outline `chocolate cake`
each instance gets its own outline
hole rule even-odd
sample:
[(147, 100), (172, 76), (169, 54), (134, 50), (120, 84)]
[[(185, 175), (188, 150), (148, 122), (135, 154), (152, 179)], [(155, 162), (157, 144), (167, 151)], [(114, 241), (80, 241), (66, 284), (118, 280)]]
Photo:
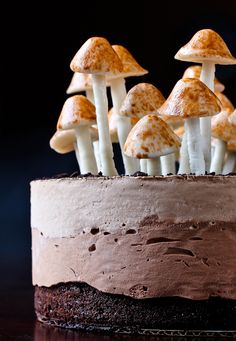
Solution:
[(235, 270), (236, 248), (236, 209), (236, 176), (182, 176), (174, 175), (165, 177), (133, 176), (111, 177), (85, 177), (37, 180), (31, 183), (31, 201), (33, 272), (33, 283), (35, 287), (35, 309), (39, 320), (62, 327), (143, 333), (147, 330), (154, 332), (160, 330), (234, 330), (236, 316), (236, 277)]
[[(103, 37), (90, 37), (76, 53), (70, 64), (72, 71), (88, 76), (81, 77), (77, 89), (82, 90), (81, 81), (86, 96), (77, 94), (67, 98), (60, 113), (55, 132), (50, 141), (50, 147), (60, 154), (74, 151), (82, 175), (31, 181), (32, 272), (35, 289), (35, 309), (38, 320), (50, 325), (94, 331), (168, 335), (222, 335), (226, 332), (233, 336), (236, 332), (236, 177), (233, 173), (236, 159), (236, 111), (226, 96), (215, 92), (215, 64), (236, 64), (236, 60), (220, 36), (209, 28), (196, 33), (190, 41), (177, 52), (175, 58), (181, 60), (202, 63), (197, 75), (180, 78), (166, 100), (157, 87), (147, 83), (139, 83), (127, 92), (125, 84), (125, 77), (145, 75), (148, 71), (140, 66), (125, 47), (111, 44)], [(118, 174), (114, 157), (113, 143), (119, 143), (120, 159), (124, 169), (123, 175)], [(107, 87), (109, 87), (113, 108), (108, 108)]]

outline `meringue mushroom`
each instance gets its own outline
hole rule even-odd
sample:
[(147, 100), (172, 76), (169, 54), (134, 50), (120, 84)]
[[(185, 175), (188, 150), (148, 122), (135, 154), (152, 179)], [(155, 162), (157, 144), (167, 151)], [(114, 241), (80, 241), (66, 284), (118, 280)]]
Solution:
[[(165, 99), (159, 89), (152, 84), (148, 83), (138, 83), (129, 90), (121, 106), (120, 111), (120, 116), (130, 118), (132, 123), (132, 121), (137, 123), (139, 119), (148, 114), (157, 113), (157, 109), (164, 103)], [(140, 171), (146, 173), (147, 171), (147, 165), (145, 159), (140, 159)]]
[[(204, 29), (197, 32), (188, 43), (184, 46), (176, 53), (175, 58), (179, 60), (185, 61), (202, 63), (202, 69), (201, 73), (200, 80), (209, 87), (210, 90), (214, 91), (215, 64), (221, 64), (225, 65), (230, 64), (236, 64), (236, 60), (231, 54), (227, 46), (224, 41), (219, 34), (214, 31), (210, 29)], [(203, 144), (204, 157), (206, 165), (206, 169), (208, 172), (210, 168), (211, 158), (211, 117), (203, 117), (200, 119), (201, 133)]]
[(212, 116), (220, 112), (221, 109), (219, 100), (215, 94), (203, 83), (199, 80), (194, 78), (184, 78), (186, 79), (181, 79), (177, 82), (168, 98), (158, 111), (163, 116), (179, 116), (185, 119), (185, 128), (187, 135), (188, 152), (189, 156), (191, 172), (197, 174), (195, 175), (205, 174), (205, 167), (200, 130), (199, 117)]
[(225, 169), (225, 173), (227, 167), (224, 163), (228, 142), (235, 140), (236, 134), (236, 126), (233, 121), (233, 117), (235, 116), (235, 111), (231, 112), (223, 109), (219, 115), (215, 116), (212, 122), (212, 136), (216, 138), (215, 141), (215, 148), (212, 160), (211, 167), (211, 172), (215, 172), (217, 174), (221, 174), (223, 166)]
[(79, 152), (77, 147), (76, 140), (75, 130), (73, 129), (70, 129), (66, 130), (58, 130), (54, 133), (49, 142), (50, 148), (57, 152), (58, 153), (63, 154), (68, 153), (74, 151), (75, 153), (78, 164), (79, 166)]
[(112, 45), (112, 47), (117, 54), (121, 61), (123, 66), (123, 69), (121, 73), (107, 76), (108, 81), (110, 84), (111, 96), (113, 105), (113, 109), (117, 117), (117, 129), (119, 141), (120, 146), (125, 170), (125, 174), (133, 174), (138, 170), (138, 166), (136, 160), (128, 158), (123, 152), (123, 147), (128, 135), (128, 134), (132, 127), (129, 117), (120, 116), (120, 108), (126, 96), (127, 90), (126, 92), (125, 80), (127, 77), (136, 76), (141, 76), (149, 72), (141, 67), (128, 50), (124, 46), (120, 45)]
[(70, 94), (75, 94), (81, 92), (85, 92), (87, 98), (93, 103), (94, 103), (94, 99), (92, 87), (92, 80), (91, 75), (83, 73), (74, 72), (70, 83), (66, 91), (67, 94), (72, 95)]
[(96, 109), (97, 122), (99, 137), (99, 147), (102, 170), (103, 175), (110, 176), (118, 175), (113, 158), (113, 151), (112, 144), (109, 132), (108, 117), (108, 102), (106, 90), (106, 74), (119, 74), (123, 71), (123, 66), (118, 56), (107, 40), (101, 37), (92, 37), (87, 40), (78, 51), (72, 60), (70, 66), (73, 71), (92, 75), (92, 81), (94, 97)]
[(62, 130), (73, 129), (75, 130), (77, 145), (79, 152), (80, 168), (81, 174), (91, 173), (93, 174), (97, 174), (97, 169), (96, 162), (93, 150), (91, 138), (90, 133), (90, 127), (97, 122), (96, 121), (95, 107), (85, 96), (81, 95), (76, 95), (68, 98), (65, 102), (58, 120), (57, 127), (58, 130)]
[[(202, 66), (198, 65), (192, 65), (185, 70), (183, 75), (182, 78), (196, 78), (200, 79), (201, 72), (202, 70)], [(223, 92), (225, 88), (224, 84), (222, 84), (215, 76), (214, 83), (214, 91), (215, 93), (219, 93)]]
[(128, 156), (140, 159), (147, 159), (147, 171), (148, 175), (160, 175), (160, 156), (176, 152), (180, 146), (180, 141), (178, 137), (172, 130), (169, 125), (156, 115), (154, 114), (149, 114), (140, 119), (138, 123), (133, 127), (129, 134), (124, 146), (124, 151)]

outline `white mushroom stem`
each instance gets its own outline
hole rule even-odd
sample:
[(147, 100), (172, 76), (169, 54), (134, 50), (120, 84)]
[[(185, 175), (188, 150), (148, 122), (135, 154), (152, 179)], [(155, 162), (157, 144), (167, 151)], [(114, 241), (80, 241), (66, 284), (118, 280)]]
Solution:
[(94, 155), (92, 143), (89, 130), (89, 126), (85, 125), (83, 126), (79, 126), (75, 128), (76, 137), (77, 145), (79, 151), (80, 169), (80, 173), (83, 174), (89, 173), (96, 174), (98, 173), (96, 163), (95, 157)]
[(226, 147), (226, 142), (222, 140), (218, 139), (216, 139), (215, 143), (215, 147), (212, 160), (211, 163), (210, 172), (215, 172), (216, 174), (220, 174), (222, 173), (223, 165), (225, 157)]
[(77, 146), (77, 142), (75, 141), (73, 144), (76, 158), (79, 166), (80, 168), (80, 158), (79, 151)]
[(188, 174), (192, 171), (190, 171), (189, 158), (188, 150), (187, 139), (187, 135), (185, 131), (184, 134), (182, 138), (182, 141), (180, 151), (179, 165), (178, 174)]
[(163, 156), (160, 157), (161, 165), (161, 173), (162, 175), (166, 175), (171, 173), (174, 174), (176, 173), (175, 164), (175, 153), (173, 153)]
[[(202, 137), (203, 149), (206, 171), (209, 172), (211, 163), (211, 117), (203, 117), (201, 118), (200, 119), (200, 128)], [(206, 85), (207, 85), (210, 90), (214, 92), (214, 88), (215, 68), (215, 64), (211, 62), (203, 62), (202, 65), (202, 69), (200, 77), (200, 80)]]
[(96, 110), (97, 120), (98, 133), (99, 137), (99, 147), (102, 172), (104, 176), (114, 176), (118, 174), (115, 165), (113, 157), (113, 149), (109, 131), (108, 116), (108, 102), (106, 90), (106, 80), (104, 75), (92, 74), (92, 80), (94, 97)]
[(147, 173), (147, 159), (140, 159), (140, 171), (144, 173)]
[(125, 81), (124, 78), (111, 79), (110, 82), (111, 94), (113, 106), (114, 111), (117, 116), (117, 131), (121, 152), (125, 170), (125, 174), (131, 175), (132, 174), (139, 170), (139, 166), (136, 159), (128, 157), (124, 154), (123, 149), (125, 143), (128, 135), (132, 127), (129, 117), (125, 117), (120, 115), (119, 116), (120, 108), (125, 98), (127, 93), (125, 85)]
[(97, 141), (93, 141), (93, 147), (96, 161), (98, 172), (102, 171), (101, 170), (101, 164), (99, 152), (99, 140), (95, 140)]
[(152, 158), (147, 159), (147, 174), (151, 176), (153, 176), (160, 175), (161, 169), (160, 162), (160, 158), (158, 157), (156, 158), (150, 159)]
[(191, 173), (195, 173), (196, 175), (205, 174), (205, 164), (204, 157), (202, 149), (201, 137), (200, 132), (200, 127), (199, 118), (189, 118), (185, 120), (185, 130), (187, 134), (187, 141), (190, 166)]
[(226, 160), (224, 165), (222, 173), (225, 174), (231, 173), (235, 170), (234, 169), (236, 162), (236, 152), (232, 151), (228, 151), (227, 154)]
[(86, 97), (94, 104), (94, 100), (93, 89), (88, 89), (84, 92), (86, 93)]

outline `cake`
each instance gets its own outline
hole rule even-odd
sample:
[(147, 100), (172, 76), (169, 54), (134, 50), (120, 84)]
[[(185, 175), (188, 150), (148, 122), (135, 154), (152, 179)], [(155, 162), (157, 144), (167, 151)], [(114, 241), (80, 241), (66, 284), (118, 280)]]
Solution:
[(33, 283), (36, 287), (35, 296), (35, 308), (39, 320), (60, 326), (74, 328), (136, 331), (141, 332), (147, 329), (188, 329), (203, 330), (234, 329), (236, 316), (236, 278), (235, 269), (236, 247), (236, 212), (235, 208), (236, 196), (236, 176), (178, 176), (156, 177), (143, 176), (131, 177), (83, 177), (40, 180), (33, 181), (31, 185), (33, 272)]
[[(192, 43), (190, 51), (187, 45), (177, 54), (177, 58), (201, 60), (205, 83), (197, 78), (184, 78), (178, 81), (166, 101), (158, 89), (143, 83), (126, 94), (123, 81), (125, 76), (143, 74), (147, 72), (129, 57), (128, 62), (123, 61), (104, 38), (91, 38), (83, 45), (71, 62), (72, 71), (92, 74), (91, 80), (94, 99), (79, 95), (70, 96), (64, 104), (57, 123), (57, 130), (50, 141), (50, 147), (60, 153), (75, 151), (82, 175), (78, 174), (39, 179), (31, 182), (32, 274), (32, 278), (35, 289), (35, 310), (38, 320), (46, 324), (67, 328), (114, 333), (125, 333), (171, 335), (208, 335), (230, 333), (234, 335), (236, 316), (236, 274), (235, 270), (236, 248), (236, 177), (233, 172), (235, 153), (226, 149), (228, 144), (234, 145), (236, 137), (235, 113), (233, 105), (226, 112), (219, 98), (212, 89), (212, 67), (204, 67), (204, 58), (211, 62), (236, 63), (230, 52), (215, 58), (210, 47), (207, 55), (202, 46), (202, 40), (210, 39), (215, 50), (215, 42), (222, 48), (226, 48), (214, 31), (203, 30)], [(116, 141), (120, 143), (125, 174), (119, 175), (115, 167), (108, 118), (108, 104), (105, 99), (106, 87), (110, 85), (117, 123)], [(214, 123), (214, 132), (222, 129), (222, 119), (228, 130), (224, 137), (216, 133), (216, 147), (212, 147), (207, 124), (201, 131), (199, 122), (206, 123), (210, 116), (216, 117), (224, 112), (218, 128)], [(215, 171), (209, 170), (212, 165), (208, 146), (213, 149)], [(160, 100), (147, 91), (159, 94)], [(196, 39), (200, 44), (195, 52)], [(105, 56), (102, 63), (99, 51)], [(181, 127), (182, 137), (176, 133)], [(111, 129), (114, 136), (114, 121)], [(227, 167), (228, 173), (222, 174)], [(230, 167), (227, 158), (231, 160)]]

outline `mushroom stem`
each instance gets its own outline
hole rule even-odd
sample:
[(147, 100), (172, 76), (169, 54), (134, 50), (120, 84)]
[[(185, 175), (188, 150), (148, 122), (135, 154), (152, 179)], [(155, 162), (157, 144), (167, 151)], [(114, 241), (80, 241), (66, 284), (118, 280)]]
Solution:
[[(203, 150), (205, 162), (205, 167), (207, 172), (209, 172), (211, 163), (211, 117), (201, 117), (200, 120), (200, 127), (202, 139), (203, 146)], [(215, 68), (215, 64), (211, 62), (202, 62), (202, 69), (200, 77), (200, 80), (206, 85), (207, 85), (210, 90), (214, 92), (214, 88)]]
[(127, 93), (125, 85), (125, 78), (118, 78), (110, 80), (111, 95), (114, 111), (117, 116), (117, 132), (120, 146), (122, 154), (123, 164), (124, 162), (125, 174), (131, 175), (136, 172), (139, 168), (138, 164), (136, 159), (126, 156), (123, 151), (123, 148), (128, 135), (132, 127), (129, 117), (125, 117), (120, 115), (119, 116), (120, 108), (125, 98)]
[(94, 104), (94, 99), (93, 90), (91, 89), (87, 89), (85, 92), (87, 98)]
[(73, 144), (76, 158), (79, 166), (80, 168), (80, 159), (79, 150), (77, 146), (77, 142), (75, 141)]
[(187, 136), (186, 131), (183, 135), (182, 140), (180, 151), (180, 155), (179, 166), (178, 174), (189, 174), (190, 172), (189, 158), (188, 149), (187, 140)]
[(99, 140), (95, 140), (97, 141), (93, 141), (93, 147), (96, 161), (98, 172), (102, 171), (101, 170), (101, 164), (99, 152)]
[(79, 126), (75, 128), (77, 145), (79, 152), (80, 158), (80, 173), (83, 174), (89, 173), (96, 174), (98, 173), (97, 170), (96, 162), (93, 150), (92, 143), (89, 130), (89, 126), (85, 125), (83, 126)]
[(189, 158), (190, 164), (190, 168), (191, 172), (197, 174), (195, 175), (205, 174), (205, 166), (204, 155), (203, 155), (201, 139), (200, 130), (199, 118), (189, 118), (185, 120), (185, 130), (187, 134), (187, 141)]
[(96, 74), (92, 74), (92, 80), (94, 97), (96, 109), (97, 121), (99, 140), (99, 147), (102, 172), (104, 176), (113, 176), (118, 174), (115, 165), (113, 157), (113, 151), (112, 144), (109, 131), (108, 116), (108, 101), (106, 91), (106, 80), (104, 75)]
[(140, 171), (144, 173), (147, 173), (147, 159), (140, 159)]
[(160, 157), (156, 158), (150, 159), (152, 158), (147, 159), (147, 174), (151, 176), (160, 175), (161, 168), (160, 165), (160, 158), (158, 158)]
[(175, 166), (175, 153), (170, 153), (172, 154), (165, 155), (160, 157), (161, 163), (161, 173), (162, 175), (166, 175), (171, 173), (174, 174), (176, 173)]
[(222, 174), (228, 174), (233, 172), (234, 170), (234, 169), (236, 162), (236, 153), (233, 151), (227, 151), (227, 155), (225, 163), (223, 169)]
[(210, 171), (211, 172), (215, 172), (215, 174), (221, 174), (222, 172), (223, 165), (225, 156), (226, 148), (226, 142), (222, 140), (218, 139), (216, 139), (215, 143), (215, 147), (211, 164)]

